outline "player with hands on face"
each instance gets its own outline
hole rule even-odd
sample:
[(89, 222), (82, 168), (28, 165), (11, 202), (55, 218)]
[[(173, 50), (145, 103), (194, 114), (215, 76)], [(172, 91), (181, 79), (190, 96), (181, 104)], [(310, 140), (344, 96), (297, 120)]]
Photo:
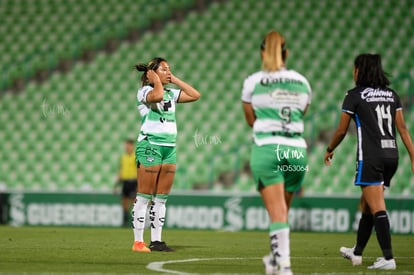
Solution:
[[(177, 130), (175, 114), (176, 104), (195, 101), (199, 99), (200, 93), (189, 84), (173, 75), (166, 60), (157, 56), (147, 64), (136, 64), (136, 69), (143, 73), (141, 77), (142, 86), (137, 92), (137, 106), (141, 116), (141, 127), (136, 146), (136, 155), (138, 179), (139, 184), (137, 194), (132, 213), (133, 220), (134, 243), (132, 250), (138, 252), (163, 251), (167, 252), (174, 251), (161, 239), (162, 229), (164, 224), (166, 211), (166, 202), (172, 186), (176, 169), (176, 142)], [(151, 203), (149, 215), (151, 230), (151, 244), (147, 246), (143, 238), (147, 208), (149, 203)], [(180, 89), (165, 88), (170, 83), (176, 85)]]

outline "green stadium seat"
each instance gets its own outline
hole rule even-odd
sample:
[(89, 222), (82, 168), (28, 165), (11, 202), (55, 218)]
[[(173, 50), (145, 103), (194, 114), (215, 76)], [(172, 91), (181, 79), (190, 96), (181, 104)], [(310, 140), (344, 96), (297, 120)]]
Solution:
[[(56, 68), (58, 58), (78, 58), (83, 50), (90, 48), (102, 48), (107, 39), (115, 37), (121, 38), (125, 37), (129, 28), (146, 28), (151, 19), (146, 17), (148, 13), (143, 9), (147, 9), (152, 17), (161, 19), (170, 17), (172, 7), (178, 6), (170, 2), (166, 5), (160, 2), (145, 3), (141, 1), (126, 2), (108, 1), (103, 5), (96, 6), (94, 2), (69, 2), (57, 6), (52, 2), (37, 2), (24, 4), (17, 2), (10, 4), (0, 3), (0, 16), (3, 20), (8, 35), (4, 35), (5, 47), (13, 46), (13, 48), (19, 47), (15, 52), (7, 50), (10, 55), (4, 55), (1, 60), (5, 70), (9, 71), (11, 79), (25, 74), (15, 70), (28, 63), (33, 65), (30, 70), (36, 71), (44, 66), (48, 68)], [(30, 59), (40, 56), (42, 60), (48, 60), (45, 65), (36, 63)], [(185, 1), (185, 7), (193, 5), (193, 1)], [(30, 77), (34, 73), (26, 73), (26, 77)], [(4, 85), (10, 85), (11, 82), (6, 81)], [(26, 16), (21, 16), (22, 12)]]
[[(374, 9), (373, 3), (360, 0), (349, 3), (345, 0), (335, 1), (239, 1), (213, 2), (201, 13), (190, 11), (181, 22), (164, 21), (176, 9), (188, 9), (196, 3), (192, 0), (154, 2), (109, 0), (97, 7), (93, 2), (71, 2), (57, 4), (53, 1), (32, 1), (22, 6), (21, 2), (0, 1), (0, 16), (4, 23), (0, 27), (2, 41), (0, 45), (2, 69), (8, 67), (6, 75), (31, 77), (38, 68), (54, 68), (61, 58), (78, 58), (85, 48), (102, 48), (107, 38), (124, 38), (130, 28), (147, 28), (150, 22), (147, 18), (163, 19), (163, 28), (158, 32), (144, 32), (135, 43), (123, 43), (111, 54), (98, 53), (90, 63), (76, 63), (68, 74), (53, 73), (44, 84), (28, 84), (24, 92), (16, 96), (5, 94), (0, 102), (0, 121), (9, 121), (0, 132), (0, 139), (9, 141), (0, 145), (1, 154), (11, 155), (7, 165), (0, 165), (0, 179), (9, 189), (90, 191), (95, 190), (108, 191), (116, 174), (117, 159), (124, 137), (137, 137), (140, 118), (136, 108), (136, 92), (139, 85), (139, 75), (132, 70), (135, 62), (148, 60), (154, 56), (163, 55), (169, 60), (175, 73), (198, 88), (203, 94), (200, 102), (178, 106), (178, 166), (174, 189), (192, 189), (193, 185), (208, 186), (216, 181), (220, 173), (241, 171), (242, 165), (249, 160), (251, 130), (244, 122), (240, 101), (241, 86), (244, 78), (260, 68), (258, 57), (258, 45), (265, 32), (272, 28), (280, 29), (287, 38), (290, 55), (287, 66), (307, 75), (313, 89), (313, 102), (306, 119), (305, 136), (311, 142), (308, 155), (310, 171), (306, 175), (304, 184), (305, 194), (359, 194), (359, 188), (353, 186), (355, 150), (355, 136), (350, 133), (336, 153), (333, 166), (326, 169), (321, 161), (327, 144), (316, 144), (318, 134), (323, 130), (333, 130), (336, 125), (344, 92), (352, 86), (352, 58), (359, 52), (375, 49), (383, 54), (385, 67), (396, 77), (412, 68), (412, 41), (413, 29), (405, 26), (413, 26), (412, 3), (397, 4), (387, 2)], [(391, 194), (413, 194), (412, 177), (407, 165), (408, 155), (402, 150), (399, 170), (394, 179)], [(43, 117), (41, 107), (44, 100), (52, 105), (62, 104), (70, 109), (70, 116)], [(194, 134), (197, 129), (201, 135), (209, 136), (218, 135), (222, 143), (216, 146), (211, 144), (195, 147)], [(255, 191), (251, 176), (238, 176), (231, 190)], [(32, 170), (28, 178), (6, 171), (28, 158), (29, 162), (24, 168)], [(408, 122), (414, 119), (414, 112), (407, 109), (406, 118)], [(401, 82), (397, 88), (408, 91), (408, 84)], [(4, 78), (0, 85), (10, 85), (10, 78)], [(387, 33), (396, 36), (391, 40), (383, 39)], [(283, 10), (276, 19), (272, 10)], [(376, 38), (375, 43), (357, 38)], [(383, 16), (370, 20), (374, 12)], [(27, 16), (17, 16), (24, 9)], [(261, 16), (262, 20), (245, 20)], [(29, 156), (25, 155), (28, 149), (34, 150)], [(294, 22), (288, 19), (293, 17), (299, 19)], [(24, 147), (17, 149), (23, 140)], [(237, 153), (233, 148), (243, 148)], [(35, 158), (37, 164), (31, 164)]]

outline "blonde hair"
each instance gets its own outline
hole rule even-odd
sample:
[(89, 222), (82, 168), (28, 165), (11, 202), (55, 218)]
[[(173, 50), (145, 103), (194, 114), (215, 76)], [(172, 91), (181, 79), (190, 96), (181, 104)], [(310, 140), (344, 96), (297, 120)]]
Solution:
[(269, 71), (276, 71), (280, 69), (283, 65), (286, 58), (285, 38), (279, 33), (273, 30), (266, 34), (261, 46), (262, 54), (262, 65), (264, 70)]

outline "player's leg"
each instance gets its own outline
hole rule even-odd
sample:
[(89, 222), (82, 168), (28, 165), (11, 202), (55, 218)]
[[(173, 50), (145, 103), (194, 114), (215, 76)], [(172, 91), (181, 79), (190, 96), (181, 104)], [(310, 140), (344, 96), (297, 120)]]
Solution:
[(382, 266), (388, 266), (388, 261), (392, 261), (389, 263), (390, 267), (385, 269), (395, 269), (395, 262), (393, 259), (391, 244), (390, 226), (388, 217), (385, 206), (383, 187), (382, 185), (372, 185), (370, 186), (366, 186), (362, 188), (364, 197), (366, 201), (369, 206), (374, 217), (374, 225), (378, 242), (381, 248), (384, 258), (380, 258), (380, 262), (376, 262), (368, 268), (377, 269), (383, 269)]
[[(365, 247), (371, 235), (374, 224), (374, 218), (367, 202), (365, 199), (363, 192), (360, 199), (359, 207), (362, 213), (359, 223), (357, 232), (356, 243), (355, 247), (340, 247), (340, 252), (342, 256), (346, 259), (350, 260), (354, 266), (362, 264), (362, 254)], [(356, 168), (355, 185), (361, 185), (360, 182), (362, 178), (365, 185), (366, 182), (380, 182), (382, 177), (380, 174), (376, 173), (374, 168), (375, 163), (365, 161), (362, 167), (358, 166), (363, 164), (359, 162)]]
[(140, 252), (150, 252), (150, 249), (147, 248), (144, 242), (143, 236), (145, 225), (145, 219), (148, 205), (152, 198), (152, 194), (155, 192), (158, 176), (161, 169), (161, 165), (162, 161), (159, 146), (150, 145), (148, 141), (144, 140), (137, 144), (136, 152), (138, 183), (137, 193), (132, 213), (133, 219), (134, 243), (133, 250)]
[(284, 173), (282, 164), (286, 161), (278, 158), (275, 153), (276, 145), (265, 145), (261, 146), (253, 145), (250, 162), (253, 175), (258, 186), (258, 188), (270, 219), (270, 224), (269, 228), (271, 255), (263, 257), (263, 262), (265, 265), (265, 272), (270, 273), (275, 272), (278, 268), (287, 274), (291, 273), (289, 234), (290, 233), (289, 226), (287, 221), (288, 217), (288, 206), (285, 199), (284, 179), (283, 175)]
[[(302, 183), (305, 175), (308, 170), (306, 148), (299, 148), (288, 146), (278, 146), (278, 151), (283, 151), (285, 150), (289, 152), (289, 157), (282, 162), (276, 160), (276, 172), (280, 172), (284, 180), (284, 184), (277, 184), (278, 190), (271, 190), (270, 193), (277, 193), (278, 197), (273, 195), (274, 202), (270, 201), (270, 205), (275, 205), (276, 201), (284, 203), (284, 207), (281, 205), (277, 205), (272, 209), (281, 209), (279, 213), (284, 213), (283, 216), (275, 216), (276, 213), (271, 213), (269, 208), (268, 211), (272, 221), (270, 230), (271, 234), (271, 241), (276, 238), (281, 241), (275, 244), (280, 247), (280, 251), (273, 251), (273, 254), (276, 254), (275, 258), (278, 263), (280, 270), (278, 270), (284, 274), (291, 274), (290, 259), (290, 240), (289, 235), (290, 231), (288, 221), (288, 212), (294, 197), (295, 192), (301, 189)], [(282, 229), (279, 234), (273, 231), (273, 226), (282, 226)], [(268, 198), (263, 198), (264, 202), (268, 200)], [(281, 193), (284, 199), (279, 198)], [(271, 171), (275, 174), (275, 169)], [(283, 162), (283, 166), (279, 164)], [(279, 189), (281, 186), (283, 190)]]
[(362, 194), (360, 201), (359, 206), (362, 213), (359, 223), (357, 232), (356, 243), (355, 247), (340, 247), (340, 252), (343, 257), (351, 261), (354, 266), (362, 264), (362, 255), (371, 235), (374, 224), (374, 219), (370, 209)]
[[(367, 186), (363, 188), (363, 195), (374, 216), (374, 225), (378, 242), (381, 248), (383, 255), (383, 257), (378, 258), (376, 262), (368, 268), (372, 269), (396, 269), (396, 264), (393, 255), (391, 241), (390, 225), (388, 216), (386, 211), (386, 207), (384, 197), (384, 185), (376, 185), (374, 186)], [(382, 173), (385, 186), (389, 186), (391, 178), (394, 175), (398, 165), (398, 159), (383, 159)]]
[(144, 242), (143, 233), (144, 235), (145, 222), (148, 205), (151, 201), (152, 197), (152, 192), (154, 192), (155, 187), (157, 180), (158, 174), (161, 168), (161, 165), (151, 166), (146, 166), (140, 165), (138, 169), (138, 180), (140, 183), (138, 187), (138, 190), (132, 212), (133, 221), (134, 243), (133, 251), (142, 252), (150, 252), (150, 249), (147, 248)]
[[(357, 234), (356, 244), (354, 250), (354, 255), (358, 256), (362, 256), (364, 250), (370, 238), (374, 224), (374, 218), (371, 212), (371, 210), (364, 197), (365, 196), (361, 196), (360, 203), (361, 216), (358, 227)], [(362, 264), (362, 260), (361, 258), (361, 262)]]
[(162, 240), (162, 230), (165, 222), (166, 208), (166, 203), (174, 180), (175, 170), (175, 164), (163, 164), (161, 168), (158, 180), (156, 195), (154, 196), (150, 212), (151, 239), (150, 247), (151, 251), (158, 251), (171, 252), (174, 250), (169, 247)]
[(285, 198), (284, 182), (279, 182), (267, 186), (261, 189), (260, 193), (270, 218), (270, 225), (269, 229), (270, 239), (271, 253), (277, 264), (284, 269), (290, 269), (290, 242), (289, 237), (290, 231), (288, 221), (288, 207)]
[(131, 180), (131, 188), (129, 189), (128, 198), (128, 206), (129, 212), (131, 211), (134, 204), (136, 198), (137, 188), (137, 179), (133, 180)]
[(288, 211), (292, 202), (295, 193), (301, 190), (302, 185), (305, 175), (308, 170), (307, 159), (307, 155), (306, 148), (301, 148), (286, 146), (285, 150), (289, 150), (290, 154), (290, 158), (287, 159), (286, 170), (284, 173), (285, 187), (284, 185), (285, 191), (285, 200), (287, 205)]
[(289, 192), (285, 190), (284, 194), (285, 200), (287, 207), (287, 211), (289, 211), (291, 203), (292, 203), (294, 195), (294, 192)]
[(137, 193), (136, 180), (135, 181), (131, 180), (126, 180), (122, 182), (123, 186), (122, 187), (122, 195), (121, 202), (123, 210), (123, 226), (128, 226), (130, 223), (130, 212), (134, 202)]
[(123, 212), (123, 226), (127, 226), (130, 218), (129, 201), (129, 197), (123, 195), (121, 201)]
[(122, 183), (121, 200), (121, 204), (123, 211), (123, 226), (126, 226), (127, 222), (128, 224), (129, 216), (130, 216), (128, 207), (127, 203), (128, 199), (127, 181), (123, 180), (122, 179)]
[(165, 222), (166, 208), (166, 203), (173, 184), (176, 168), (176, 152), (175, 147), (163, 147), (162, 150), (164, 159), (160, 172), (157, 184), (157, 186), (150, 212), (151, 230), (151, 239), (150, 250), (155, 251), (171, 252), (174, 250), (169, 247), (166, 244), (162, 239), (162, 230)]

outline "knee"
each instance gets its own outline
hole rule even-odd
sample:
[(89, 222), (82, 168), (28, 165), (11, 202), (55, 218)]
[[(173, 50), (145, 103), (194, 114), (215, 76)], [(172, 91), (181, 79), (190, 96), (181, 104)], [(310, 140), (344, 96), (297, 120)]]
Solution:
[(362, 198), (361, 199), (359, 205), (359, 207), (362, 213), (365, 214), (374, 214), (370, 212), (372, 211), (371, 210), (366, 201)]
[(273, 211), (269, 211), (269, 215), (271, 219), (272, 222), (287, 222), (288, 216), (288, 209), (286, 205), (287, 204), (279, 204), (281, 205), (276, 205), (273, 207)]

